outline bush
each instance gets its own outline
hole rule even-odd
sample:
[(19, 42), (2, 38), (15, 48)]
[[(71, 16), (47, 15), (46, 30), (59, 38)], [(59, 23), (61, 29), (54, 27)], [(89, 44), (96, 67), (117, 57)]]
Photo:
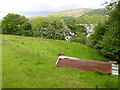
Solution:
[(90, 46), (96, 49), (103, 55), (106, 57), (110, 58), (114, 60), (120, 61), (120, 3), (119, 1), (115, 9), (111, 12), (110, 17), (106, 23), (104, 24), (100, 24), (100, 23), (96, 26), (92, 35), (90, 36), (89, 43)]
[(90, 38), (89, 36), (88, 44), (89, 46), (98, 50), (99, 52), (101, 50), (103, 46), (102, 47), (102, 42), (101, 42), (106, 31), (106, 27), (105, 23), (99, 23), (97, 24), (99, 25), (95, 26), (93, 34), (91, 34)]
[(61, 17), (53, 16), (50, 16), (46, 17), (37, 17), (33, 19), (31, 23), (32, 25), (33, 36), (35, 36), (43, 38), (56, 39), (61, 40), (65, 39), (65, 36), (68, 36), (68, 29), (64, 23), (63, 19)]
[[(3, 18), (3, 20), (2, 20), (2, 32), (3, 34), (11, 34), (11, 35), (22, 35), (24, 33), (24, 30), (28, 30), (28, 29), (24, 29), (24, 28), (27, 28), (28, 26), (25, 26), (24, 24), (27, 22), (27, 23), (29, 23), (29, 26), (31, 27), (30, 23), (28, 22), (28, 19), (25, 16), (22, 16), (18, 14), (14, 14), (12, 13), (12, 14), (9, 13), (8, 15), (5, 16), (5, 17)], [(24, 28), (22, 27), (24, 25)], [(28, 28), (31, 29), (31, 28)], [(28, 32), (28, 31), (25, 31)]]

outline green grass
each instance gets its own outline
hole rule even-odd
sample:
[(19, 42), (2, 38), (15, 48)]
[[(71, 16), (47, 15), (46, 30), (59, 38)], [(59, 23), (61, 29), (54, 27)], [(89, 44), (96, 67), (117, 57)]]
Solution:
[(3, 88), (95, 88), (96, 84), (100, 88), (117, 88), (117, 76), (107, 75), (100, 75), (94, 72), (82, 71), (77, 69), (65, 68), (55, 67), (55, 63), (59, 53), (63, 53), (67, 56), (75, 57), (80, 58), (101, 61), (109, 61), (103, 57), (99, 55), (92, 49), (86, 46), (76, 43), (64, 41), (45, 39), (38, 38), (32, 37), (26, 37), (10, 35), (3, 35), (2, 39), (2, 43), (3, 47), (2, 48), (2, 58), (3, 56), (2, 63), (2, 80), (3, 78), (2, 83)]

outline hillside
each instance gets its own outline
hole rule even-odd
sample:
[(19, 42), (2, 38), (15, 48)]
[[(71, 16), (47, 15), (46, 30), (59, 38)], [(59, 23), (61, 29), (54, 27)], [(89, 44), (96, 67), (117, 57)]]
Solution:
[(117, 86), (118, 80), (117, 82), (117, 77), (110, 75), (102, 75), (98, 73), (94, 72), (90, 72), (78, 70), (77, 69), (65, 68), (55, 67), (55, 63), (57, 59), (59, 53), (63, 53), (68, 56), (86, 59), (101, 61), (109, 61), (96, 53), (95, 50), (83, 45), (76, 43), (64, 41), (48, 39), (44, 39), (33, 37), (28, 37), (9, 35), (3, 35), (2, 46), (2, 54), (3, 58), (2, 63), (2, 73), (3, 77), (2, 78), (2, 82), (3, 88), (95, 88), (97, 84), (98, 88), (116, 88)]
[(92, 9), (83, 8), (79, 9), (76, 9), (64, 11), (57, 12), (44, 15), (43, 16), (53, 15), (54, 16), (59, 16), (63, 17), (66, 16), (73, 17), (77, 17), (81, 16), (86, 13), (94, 10)]
[(95, 14), (102, 15), (102, 16), (109, 15), (111, 11), (107, 9), (103, 8), (104, 9), (96, 9), (92, 11), (88, 12), (87, 12), (82, 16), (91, 16)]
[(70, 17), (75, 17), (86, 16), (90, 16), (94, 14), (97, 14), (105, 16), (105, 15), (109, 15), (110, 11), (104, 8), (98, 9), (92, 9), (86, 8), (82, 8), (80, 9), (76, 9), (64, 11), (57, 12), (44, 15), (42, 16), (54, 15), (52, 16), (56, 16), (67, 17), (65, 16)]

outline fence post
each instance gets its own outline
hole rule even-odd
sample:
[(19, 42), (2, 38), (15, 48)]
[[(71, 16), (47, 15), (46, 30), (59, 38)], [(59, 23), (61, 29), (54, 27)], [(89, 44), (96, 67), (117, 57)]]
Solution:
[(111, 62), (112, 66), (112, 70), (111, 74), (114, 75), (119, 75), (119, 65), (117, 61), (113, 61)]

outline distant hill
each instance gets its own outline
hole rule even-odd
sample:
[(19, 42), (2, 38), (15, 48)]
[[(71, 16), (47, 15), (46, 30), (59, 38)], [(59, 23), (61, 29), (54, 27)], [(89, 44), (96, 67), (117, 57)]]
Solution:
[(64, 16), (75, 17), (79, 17), (85, 14), (85, 13), (93, 11), (95, 9), (80, 8), (82, 9), (76, 9), (64, 11), (56, 12), (48, 14), (42, 15), (45, 16), (51, 15), (55, 16), (59, 16), (64, 17)]
[(92, 9), (86, 8), (82, 8), (80, 9), (76, 9), (64, 11), (56, 12), (48, 14), (43, 15), (44, 17), (50, 15), (56, 16), (67, 17), (75, 17), (86, 16), (90, 16), (94, 14), (97, 14), (105, 16), (105, 15), (109, 15), (110, 13), (110, 11), (104, 8), (98, 9)]
[(103, 8), (104, 9), (96, 9), (92, 11), (88, 12), (87, 12), (82, 16), (92, 16), (93, 14), (97, 14), (105, 16), (105, 15), (109, 15), (111, 11), (107, 9)]

